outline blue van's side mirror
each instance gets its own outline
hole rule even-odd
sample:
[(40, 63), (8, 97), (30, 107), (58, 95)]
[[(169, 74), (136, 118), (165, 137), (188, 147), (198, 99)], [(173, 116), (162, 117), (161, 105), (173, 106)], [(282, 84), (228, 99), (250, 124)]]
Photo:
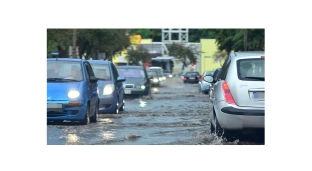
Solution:
[(92, 83), (95, 83), (100, 79), (95, 77), (96, 76), (92, 76), (91, 75), (90, 80)]
[(126, 81), (126, 78), (124, 77), (119, 76), (117, 79), (117, 82), (122, 82)]

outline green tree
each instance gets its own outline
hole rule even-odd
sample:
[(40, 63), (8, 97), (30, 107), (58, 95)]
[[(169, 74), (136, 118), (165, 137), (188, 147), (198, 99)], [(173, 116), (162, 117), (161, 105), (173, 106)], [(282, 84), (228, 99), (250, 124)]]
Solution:
[[(130, 44), (129, 38), (126, 34), (127, 30), (125, 29), (78, 29), (77, 34), (77, 44), (79, 47), (79, 56), (82, 56), (82, 54), (87, 53), (87, 55), (96, 59), (98, 53), (105, 53), (107, 58), (111, 60), (113, 55), (128, 47)], [(48, 55), (53, 51), (58, 51), (61, 57), (68, 57), (68, 47), (73, 45), (73, 29), (48, 29), (47, 33), (47, 37)]]
[(51, 52), (55, 52), (55, 51), (59, 52), (60, 56), (63, 57), (67, 55), (68, 53), (68, 45), (69, 47), (72, 43), (72, 29), (47, 29), (47, 55), (49, 56)]
[(225, 60), (228, 55), (228, 54), (225, 50), (221, 51), (220, 50), (216, 51), (213, 55), (213, 57), (215, 61), (220, 63), (220, 66), (222, 66), (222, 62)]
[(202, 52), (197, 49), (196, 46), (192, 45), (188, 45), (188, 46), (184, 43), (173, 43), (169, 45), (168, 46), (169, 55), (171, 56), (174, 56), (175, 58), (180, 59), (183, 64), (182, 67), (182, 72), (187, 65), (188, 61), (192, 63), (196, 63), (197, 61), (197, 56), (199, 56)]
[(137, 34), (141, 35), (142, 39), (146, 39), (151, 38), (151, 29), (130, 29), (130, 33), (131, 35), (136, 34)]
[[(229, 54), (232, 50), (237, 51), (243, 51), (244, 49), (244, 29), (217, 29), (219, 30), (215, 30), (215, 36), (219, 51), (223, 51), (224, 49)], [(248, 29), (247, 42), (247, 50), (250, 51), (259, 50), (263, 50), (265, 38), (264, 37), (264, 29)]]
[(150, 55), (147, 49), (141, 46), (138, 46), (136, 50), (133, 48), (129, 48), (127, 52), (126, 58), (132, 66), (133, 65), (139, 65), (140, 62), (142, 62), (142, 65), (145, 61), (146, 63), (146, 60)]
[(161, 30), (163, 29), (156, 29), (158, 28), (154, 29), (156, 28), (152, 29), (152, 28), (150, 29), (128, 29), (130, 30), (130, 34), (138, 34), (142, 36), (142, 39), (152, 39), (153, 42), (160, 42), (162, 41), (162, 37), (161, 37), (162, 35)]

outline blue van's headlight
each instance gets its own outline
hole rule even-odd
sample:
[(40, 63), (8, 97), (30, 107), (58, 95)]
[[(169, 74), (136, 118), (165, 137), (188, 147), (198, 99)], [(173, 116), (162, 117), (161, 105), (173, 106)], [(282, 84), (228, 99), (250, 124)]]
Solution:
[(116, 87), (112, 84), (108, 84), (104, 87), (103, 94), (104, 95), (108, 95), (112, 94), (115, 88)]
[(68, 92), (68, 97), (71, 98), (76, 98), (80, 96), (80, 93), (76, 90), (72, 90)]

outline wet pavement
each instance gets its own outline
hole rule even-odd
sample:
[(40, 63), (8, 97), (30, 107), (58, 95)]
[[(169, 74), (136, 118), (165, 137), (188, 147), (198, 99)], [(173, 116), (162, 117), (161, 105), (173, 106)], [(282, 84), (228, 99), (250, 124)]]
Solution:
[(229, 142), (210, 133), (209, 111), (211, 113), (211, 107), (208, 103), (208, 95), (198, 93), (198, 84), (183, 84), (181, 77), (169, 78), (164, 86), (153, 88), (152, 98), (148, 97), (126, 97), (126, 103), (125, 110), (119, 114), (100, 114), (98, 122), (83, 126), (77, 125), (47, 125), (47, 144), (50, 145), (264, 145), (264, 138), (260, 138), (256, 136), (249, 137), (242, 139)]

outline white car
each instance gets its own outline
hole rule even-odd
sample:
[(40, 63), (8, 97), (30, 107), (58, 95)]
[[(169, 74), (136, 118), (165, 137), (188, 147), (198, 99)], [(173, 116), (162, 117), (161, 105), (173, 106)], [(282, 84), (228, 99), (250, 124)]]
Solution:
[[(265, 63), (264, 52), (237, 52), (229, 55), (222, 67), (222, 70), (218, 78), (218, 81), (212, 86), (211, 96), (213, 108), (211, 124), (211, 132), (215, 132), (218, 136), (222, 135), (228, 139), (235, 138), (236, 133), (242, 134), (254, 133), (259, 130), (264, 135), (265, 122), (264, 124), (265, 116)], [(212, 82), (212, 76), (205, 76), (204, 79), (208, 82)]]

